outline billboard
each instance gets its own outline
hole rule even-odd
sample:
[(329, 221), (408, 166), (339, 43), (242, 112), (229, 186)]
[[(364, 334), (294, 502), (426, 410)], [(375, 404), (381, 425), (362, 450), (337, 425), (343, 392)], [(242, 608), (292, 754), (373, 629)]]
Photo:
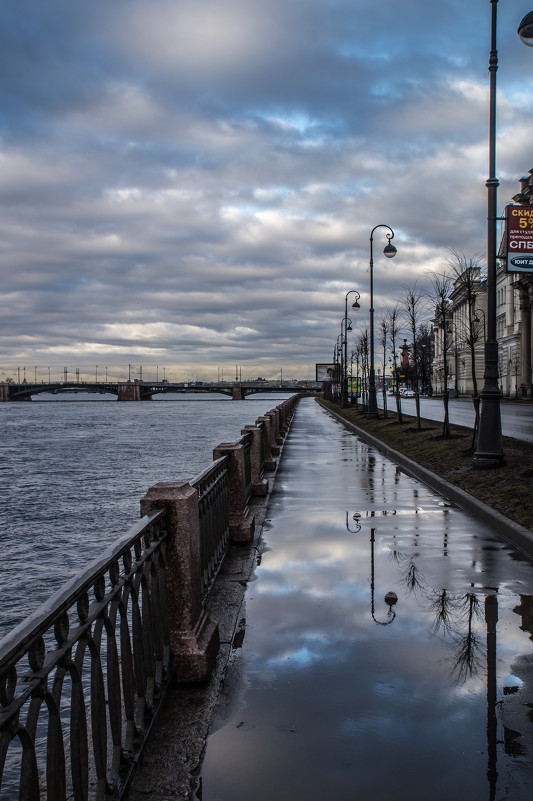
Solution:
[(533, 273), (533, 206), (520, 206), (510, 205), (506, 207), (507, 224), (506, 229), (506, 240), (507, 272), (518, 273)]
[(334, 380), (338, 380), (338, 376), (340, 372), (340, 366), (332, 363), (328, 364), (325, 363), (315, 364), (316, 370), (316, 382), (330, 382)]
[(359, 395), (361, 392), (361, 376), (348, 376), (348, 394), (355, 394)]

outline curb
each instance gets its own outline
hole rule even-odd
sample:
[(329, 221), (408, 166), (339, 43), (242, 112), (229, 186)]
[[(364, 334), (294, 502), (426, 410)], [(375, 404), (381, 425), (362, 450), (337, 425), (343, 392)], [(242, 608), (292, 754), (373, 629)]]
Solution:
[(405, 456), (333, 411), (320, 404), (323, 410), (358, 436), (381, 452), (397, 464), (408, 474), (421, 481), (453, 502), (464, 511), (490, 526), (502, 538), (522, 552), (528, 559), (533, 559), (533, 532), (514, 522), (505, 516), (444, 479)]

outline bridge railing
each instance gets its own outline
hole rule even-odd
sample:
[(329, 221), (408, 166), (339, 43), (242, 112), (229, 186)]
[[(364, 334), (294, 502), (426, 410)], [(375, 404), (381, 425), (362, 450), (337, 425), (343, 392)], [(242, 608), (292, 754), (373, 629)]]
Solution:
[(206, 614), (206, 598), (230, 544), (251, 542), (254, 534), (253, 496), (265, 494), (264, 472), (277, 467), (272, 455), (279, 452), (279, 424), (284, 421), (286, 430), (299, 397), (294, 396), (244, 430), (240, 440), (215, 447), (213, 464), (190, 482), (165, 482), (151, 487), (141, 501), (142, 520), (0, 642), (0, 796), (7, 801), (119, 799), (125, 795), (149, 732), (170, 682), (203, 682), (209, 677), (219, 646), (218, 625)]

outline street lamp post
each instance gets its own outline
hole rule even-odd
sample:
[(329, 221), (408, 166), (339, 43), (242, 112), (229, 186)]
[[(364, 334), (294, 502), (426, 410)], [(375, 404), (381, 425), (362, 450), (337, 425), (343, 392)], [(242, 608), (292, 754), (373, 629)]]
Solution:
[[(484, 385), (481, 395), (481, 408), (477, 449), (474, 455), (473, 462), (474, 467), (482, 468), (500, 465), (504, 458), (502, 443), (501, 420), (500, 407), (501, 391), (498, 384), (498, 344), (496, 336), (496, 283), (497, 191), (499, 183), (495, 175), (496, 128), (496, 73), (498, 68), (497, 37), (497, 0), (491, 0), (492, 11), (491, 32), (491, 49), (489, 61), (490, 85), (489, 158), (489, 178), (486, 184), (488, 191), (487, 242), (487, 324), (486, 328)], [(526, 45), (533, 46), (533, 12), (529, 12), (522, 20), (518, 28), (518, 35)]]
[(376, 418), (378, 417), (375, 377), (374, 360), (374, 314), (373, 281), (373, 237), (374, 231), (381, 227), (388, 229), (389, 233), (385, 233), (388, 241), (383, 251), (384, 255), (388, 258), (394, 257), (398, 251), (391, 243), (392, 238), (394, 238), (394, 232), (390, 226), (383, 224), (379, 224), (373, 228), (370, 237), (370, 308), (369, 312), (370, 332), (370, 358), (369, 381), (368, 396), (367, 419)]
[(336, 378), (337, 378), (337, 402), (342, 404), (343, 383), (344, 367), (344, 344), (347, 334), (343, 331), (344, 319), (343, 317), (341, 320), (341, 329), (340, 333), (337, 337), (336, 346), (336, 364), (338, 367)]
[(500, 465), (504, 458), (502, 438), (500, 404), (501, 392), (498, 382), (498, 344), (496, 336), (496, 268), (497, 246), (497, 191), (499, 182), (495, 174), (496, 136), (496, 74), (498, 67), (497, 36), (497, 0), (491, 0), (492, 13), (491, 26), (491, 48), (489, 60), (490, 89), (489, 140), (489, 177), (486, 183), (488, 195), (487, 232), (487, 327), (485, 345), (484, 385), (480, 396), (481, 406), (477, 447), (473, 460), (473, 466), (477, 468), (486, 468)]
[(344, 407), (348, 407), (348, 384), (347, 361), (347, 335), (348, 326), (347, 328), (348, 314), (348, 296), (353, 293), (356, 297), (351, 309), (358, 310), (360, 307), (359, 301), (360, 297), (360, 293), (355, 290), (351, 290), (345, 294), (345, 304), (344, 327), (345, 332), (344, 345), (344, 365), (343, 376), (342, 399), (341, 405)]
[(371, 546), (371, 616), (375, 623), (382, 626), (389, 625), (394, 621), (396, 614), (393, 608), (399, 599), (394, 591), (388, 591), (384, 597), (384, 600), (388, 607), (388, 619), (385, 621), (378, 620), (375, 615), (375, 557), (374, 553), (375, 541), (375, 529), (371, 527), (371, 539), (370, 537)]

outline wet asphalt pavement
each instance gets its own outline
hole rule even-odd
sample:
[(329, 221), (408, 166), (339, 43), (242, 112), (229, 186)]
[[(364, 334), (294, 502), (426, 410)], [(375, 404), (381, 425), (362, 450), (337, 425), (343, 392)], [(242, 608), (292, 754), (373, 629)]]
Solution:
[(298, 405), (279, 469), (263, 535), (261, 561), (246, 594), (244, 639), (235, 643), (208, 740), (197, 797), (203, 801), (446, 801), (450, 799), (524, 801), (533, 793), (533, 565), (496, 536), (493, 531), (450, 504), (344, 428), (309, 398)]

